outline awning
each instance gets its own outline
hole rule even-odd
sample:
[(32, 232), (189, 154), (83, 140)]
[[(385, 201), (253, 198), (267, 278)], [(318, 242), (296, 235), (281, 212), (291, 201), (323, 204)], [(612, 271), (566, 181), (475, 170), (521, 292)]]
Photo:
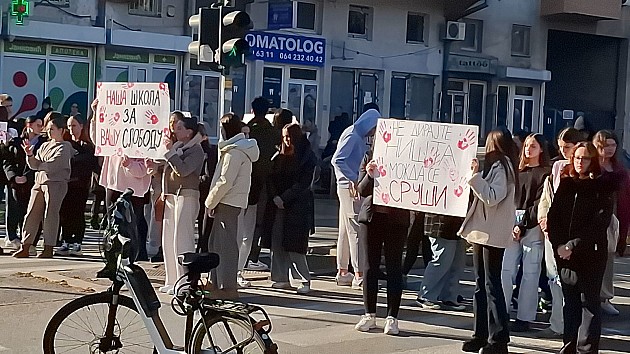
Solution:
[(526, 80), (542, 81), (547, 82), (551, 80), (551, 72), (547, 70), (541, 70), (531, 69), (512, 67), (507, 67), (503, 66), (498, 68), (498, 76), (501, 78), (511, 79)]
[(447, 21), (456, 21), (462, 18), (478, 11), (487, 7), (486, 0), (443, 0), (444, 10), (444, 16)]
[(93, 45), (106, 43), (106, 30), (101, 27), (86, 26), (36, 21), (29, 20), (26, 25), (17, 25), (12, 21), (8, 21), (7, 36), (18, 38), (28, 38), (32, 39), (61, 42), (70, 42), (78, 44), (88, 44)]
[(113, 29), (109, 31), (109, 39), (108, 44), (119, 46), (157, 50), (161, 51), (180, 52), (188, 52), (188, 46), (191, 41), (191, 37), (137, 31)]

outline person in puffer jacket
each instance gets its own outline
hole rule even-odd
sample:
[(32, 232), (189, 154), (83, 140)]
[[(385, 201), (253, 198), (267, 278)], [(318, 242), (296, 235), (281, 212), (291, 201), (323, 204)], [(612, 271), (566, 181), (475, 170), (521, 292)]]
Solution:
[(221, 260), (219, 266), (211, 272), (212, 285), (217, 289), (212, 293), (215, 298), (228, 299), (238, 298), (237, 285), (237, 280), (239, 249), (237, 238), (238, 215), (248, 204), (248, 197), (251, 181), (252, 163), (258, 160), (260, 152), (255, 139), (246, 139), (241, 130), (240, 118), (231, 112), (221, 117), (221, 132), (223, 141), (219, 142), (220, 157), (208, 196), (205, 202), (207, 213), (215, 218), (210, 236), (209, 251), (219, 254)]

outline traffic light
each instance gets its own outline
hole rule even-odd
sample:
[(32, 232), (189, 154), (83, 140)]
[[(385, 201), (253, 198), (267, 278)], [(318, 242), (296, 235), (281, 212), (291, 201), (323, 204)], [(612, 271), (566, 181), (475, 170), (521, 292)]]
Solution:
[(193, 27), (193, 39), (195, 39), (195, 31), (196, 33), (196, 40), (194, 40), (189, 44), (188, 49), (189, 53), (197, 56), (197, 63), (206, 62), (213, 62), (214, 60), (213, 52), (219, 48), (219, 20), (220, 10), (213, 8), (200, 8), (198, 14), (192, 15), (189, 19), (189, 24), (192, 29)]
[(238, 10), (232, 7), (221, 7), (221, 20), (219, 33), (220, 43), (219, 52), (217, 56), (217, 61), (219, 65), (223, 66), (225, 71), (228, 72), (230, 67), (236, 67), (244, 65), (244, 61), (249, 49), (249, 43), (244, 39), (252, 24), (250, 17), (247, 12)]

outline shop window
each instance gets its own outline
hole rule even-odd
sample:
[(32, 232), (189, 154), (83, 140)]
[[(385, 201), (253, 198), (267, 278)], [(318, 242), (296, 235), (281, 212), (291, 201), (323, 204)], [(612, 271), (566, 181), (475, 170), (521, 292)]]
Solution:
[(295, 17), (296, 19), (295, 28), (315, 31), (316, 27), (316, 4), (307, 2), (298, 1), (295, 5)]
[(516, 86), (515, 90), (515, 94), (521, 96), (533, 96), (533, 87), (523, 86)]
[(431, 121), (431, 118), (433, 114), (433, 101), (434, 79), (431, 77), (414, 77), (416, 76), (410, 78), (409, 93), (409, 118), (413, 120)]
[(161, 15), (161, 0), (132, 0), (129, 4), (129, 14), (133, 15), (148, 16), (153, 16), (157, 17)]
[(362, 7), (358, 6), (350, 5), (349, 9), (348, 22), (348, 32), (349, 36), (356, 38), (362, 38), (370, 40), (371, 38), (371, 27), (373, 13), (373, 9), (369, 7)]
[(313, 81), (317, 80), (317, 70), (303, 69), (295, 68), (291, 68), (290, 71), (290, 78), (292, 79), (307, 80)]
[(406, 41), (409, 43), (424, 43), (424, 35), (425, 19), (426, 15), (424, 14), (408, 12), (407, 17), (407, 28)]
[(472, 20), (466, 19), (462, 21), (466, 24), (465, 37), (463, 41), (454, 41), (452, 44), (452, 48), (456, 50), (479, 52), (481, 51), (481, 47), (483, 32), (483, 21), (477, 20)]
[(511, 41), (511, 52), (512, 56), (519, 56), (530, 57), (530, 26), (514, 25), (512, 26)]
[(480, 126), (480, 134), (482, 134), (483, 115), (484, 111), (485, 101), (485, 85), (480, 83), (470, 83), (469, 88), (469, 96), (468, 119), (467, 124)]
[(405, 118), (406, 114), (406, 107), (407, 81), (407, 77), (392, 77), (391, 82), (390, 107), (390, 112), (389, 116), (395, 118)]

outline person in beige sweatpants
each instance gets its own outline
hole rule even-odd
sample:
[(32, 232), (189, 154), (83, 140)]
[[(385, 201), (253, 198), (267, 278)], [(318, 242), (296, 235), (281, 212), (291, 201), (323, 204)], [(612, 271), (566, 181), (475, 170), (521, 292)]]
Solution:
[(32, 189), (23, 229), (24, 231), (21, 249), (12, 255), (17, 258), (29, 258), (29, 247), (33, 244), (40, 225), (43, 221), (44, 252), (40, 254), (38, 258), (53, 258), (53, 248), (56, 243), (59, 226), (59, 211), (67, 190), (67, 184), (70, 177), (71, 167), (71, 159), (75, 151), (69, 141), (64, 141), (63, 137), (66, 127), (66, 120), (59, 112), (51, 112), (46, 116), (44, 125), (50, 140), (42, 144), (35, 155), (32, 147), (26, 140), (23, 146), (27, 156), (27, 164), (31, 169), (36, 170), (35, 184)]

